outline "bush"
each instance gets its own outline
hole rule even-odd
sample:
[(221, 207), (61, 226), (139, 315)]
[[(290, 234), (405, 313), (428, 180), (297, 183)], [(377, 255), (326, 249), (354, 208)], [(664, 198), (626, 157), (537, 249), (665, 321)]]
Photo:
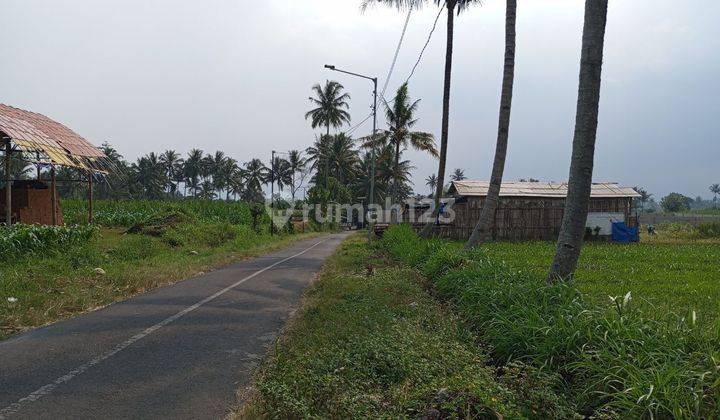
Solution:
[(700, 237), (705, 238), (720, 238), (720, 222), (708, 222), (699, 224), (697, 229)]
[(714, 417), (720, 414), (720, 350), (716, 344), (720, 339), (719, 329), (697, 324), (695, 313), (658, 315), (648, 314), (633, 306), (631, 295), (610, 298), (609, 305), (600, 305), (589, 300), (570, 283), (547, 285), (543, 278), (513, 270), (501, 262), (491, 260), (480, 250), (467, 253), (448, 244), (421, 240), (407, 225), (388, 229), (380, 244), (395, 257), (422, 270), (434, 284), (441, 295), (453, 302), (491, 349), (495, 361), (501, 364), (516, 360), (561, 375), (566, 383), (567, 395), (576, 401), (581, 412), (590, 415), (642, 417)]
[(17, 224), (0, 229), (0, 259), (5, 260), (22, 255), (64, 251), (71, 247), (85, 244), (92, 240), (98, 232), (97, 226), (50, 226)]

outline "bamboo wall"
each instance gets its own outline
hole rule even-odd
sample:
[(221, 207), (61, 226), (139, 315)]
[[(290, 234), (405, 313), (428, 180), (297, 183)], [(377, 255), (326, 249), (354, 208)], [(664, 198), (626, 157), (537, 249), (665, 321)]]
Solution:
[[(556, 240), (559, 232), (564, 212), (564, 199), (525, 197), (506, 197), (501, 198), (491, 230), (493, 239), (506, 240)], [(484, 202), (484, 197), (467, 197), (459, 200), (452, 207), (455, 213), (455, 218), (453, 222), (447, 225), (435, 227), (437, 236), (459, 239), (464, 239), (468, 238), (479, 218)], [(590, 204), (589, 212), (616, 212), (625, 214), (625, 220), (634, 226), (634, 218), (632, 214), (632, 199), (624, 196), (619, 198), (592, 198)]]

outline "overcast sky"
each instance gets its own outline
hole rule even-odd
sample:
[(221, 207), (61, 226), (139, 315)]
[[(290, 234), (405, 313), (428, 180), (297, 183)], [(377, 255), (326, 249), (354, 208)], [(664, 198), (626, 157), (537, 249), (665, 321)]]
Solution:
[[(186, 152), (195, 146), (209, 152), (220, 149), (242, 162), (255, 157), (268, 161), (271, 150), (305, 149), (315, 138), (305, 118), (311, 86), (328, 78), (339, 80), (352, 96), (352, 120), (357, 123), (370, 113), (371, 83), (323, 70), (325, 62), (385, 79), (406, 15), (380, 6), (360, 14), (360, 0), (0, 0), (0, 102), (45, 114), (66, 124), (97, 145), (108, 140), (130, 161), (147, 152), (171, 149)], [(659, 197), (672, 191), (709, 197), (708, 185), (720, 181), (720, 2), (713, 0), (610, 0), (594, 180), (644, 186)], [(518, 10), (516, 79), (506, 179), (533, 178), (558, 181), (567, 180), (576, 104), (583, 5), (582, 0), (520, 0)], [(451, 107), (448, 171), (461, 167), (471, 179), (489, 179), (496, 136), (504, 41), (504, 1), (486, 0), (456, 19), (456, 40)], [(410, 95), (421, 100), (418, 129), (439, 135), (445, 38), (444, 15), (415, 76), (410, 80)], [(431, 28), (438, 9), (433, 5), (411, 15), (407, 36), (388, 89), (387, 98), (408, 75)], [(406, 153), (416, 166), (414, 179), (416, 192), (428, 192), (423, 179), (437, 170), (437, 162), (416, 152)], [(359, 132), (368, 133), (371, 126), (366, 123)]]

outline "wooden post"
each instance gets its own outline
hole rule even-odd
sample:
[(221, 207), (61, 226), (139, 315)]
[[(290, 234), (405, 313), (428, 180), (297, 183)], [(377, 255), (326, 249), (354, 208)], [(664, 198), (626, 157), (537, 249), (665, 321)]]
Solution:
[(52, 225), (55, 226), (58, 224), (57, 215), (57, 204), (56, 181), (56, 176), (55, 167), (51, 165), (51, 172), (50, 170), (51, 178), (51, 197), (52, 201), (51, 205), (52, 213)]
[(40, 181), (41, 179), (41, 171), (40, 158), (40, 154), (39, 151), (36, 155), (37, 160), (36, 164), (37, 168), (37, 180)]
[(92, 171), (88, 171), (88, 199), (89, 203), (88, 212), (88, 223), (91, 224), (93, 223), (93, 176)]
[(11, 167), (11, 162), (10, 162), (12, 150), (11, 149), (11, 143), (9, 139), (6, 140), (5, 155), (5, 172), (6, 204), (6, 226), (12, 226), (12, 190)]

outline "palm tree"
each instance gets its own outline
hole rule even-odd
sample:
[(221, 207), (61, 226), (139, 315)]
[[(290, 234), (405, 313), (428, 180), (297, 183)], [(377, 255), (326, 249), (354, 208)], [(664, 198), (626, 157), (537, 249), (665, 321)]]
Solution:
[(277, 185), (279, 191), (283, 191), (285, 186), (291, 185), (292, 181), (292, 173), (289, 161), (283, 158), (276, 156), (273, 161), (268, 173), (269, 179)]
[(245, 183), (244, 200), (254, 203), (258, 203), (263, 201), (262, 185), (265, 185), (268, 181), (268, 177), (269, 169), (258, 159), (254, 159), (244, 165), (245, 167), (243, 171)]
[(175, 183), (182, 168), (182, 160), (179, 154), (173, 150), (167, 150), (161, 154), (159, 159), (161, 164), (164, 166), (167, 184), (165, 189), (169, 193), (174, 193), (177, 189), (177, 184)]
[(221, 191), (225, 189), (229, 180), (229, 174), (226, 173), (228, 168), (228, 159), (223, 151), (216, 151), (214, 155), (206, 157), (207, 161), (208, 176), (212, 178), (212, 183), (214, 190), (216, 190), (219, 196)]
[(131, 169), (133, 182), (140, 188), (140, 193), (144, 198), (155, 199), (162, 198), (166, 181), (165, 169), (155, 152), (151, 153), (138, 159), (136, 163), (132, 165)]
[[(352, 188), (354, 194), (356, 198), (369, 202), (371, 180), (373, 176), (372, 171), (372, 162), (373, 160), (371, 152), (364, 152), (356, 166), (356, 176), (353, 181)], [(380, 173), (378, 166), (375, 173), (375, 184), (373, 203), (380, 203), (385, 196), (386, 190), (386, 185), (384, 182), (380, 182), (379, 177)]]
[(190, 187), (194, 198), (196, 197), (199, 186), (199, 181), (202, 171), (203, 151), (199, 149), (192, 149), (189, 153), (184, 165), (183, 170), (185, 178), (185, 184)]
[[(297, 190), (301, 187), (304, 179), (303, 173), (306, 166), (307, 160), (303, 156), (301, 151), (295, 150), (291, 150), (288, 155), (288, 162), (290, 166), (291, 176), (291, 182), (290, 184), (292, 201), (294, 202)], [(296, 175), (301, 173), (301, 177), (298, 185), (297, 182)]]
[(355, 141), (344, 133), (340, 133), (331, 137), (330, 147), (328, 153), (328, 161), (330, 168), (330, 174), (343, 185), (354, 177), (356, 173), (356, 168), (359, 158), (358, 151), (355, 147)]
[(454, 181), (461, 181), (467, 179), (467, 178), (463, 169), (461, 169), (457, 168), (457, 170), (456, 168), (451, 176), (451, 180)]
[(215, 188), (211, 180), (205, 180), (200, 186), (199, 198), (207, 200), (214, 200), (217, 196), (215, 192)]
[(568, 192), (555, 256), (547, 278), (547, 282), (563, 281), (571, 278), (576, 268), (583, 242), (591, 192), (595, 145), (597, 130), (605, 31), (607, 19), (608, 0), (586, 0), (578, 94), (575, 129), (568, 185)]
[(714, 205), (716, 208), (717, 204), (717, 197), (719, 193), (720, 195), (720, 184), (716, 183), (714, 184), (712, 184), (709, 189), (714, 195)]
[(429, 187), (431, 191), (429, 197), (432, 197), (436, 189), (437, 185), (437, 176), (434, 174), (432, 174), (425, 179), (426, 183), (425, 185)]
[(350, 122), (350, 114), (345, 110), (349, 109), (349, 102), (350, 96), (348, 93), (342, 93), (344, 86), (335, 81), (326, 81), (324, 88), (319, 84), (314, 85), (312, 88), (316, 96), (315, 98), (310, 97), (310, 102), (317, 107), (305, 113), (305, 119), (311, 118), (311, 127), (315, 128), (323, 126), (326, 127), (326, 135), (330, 135), (330, 126), (336, 128)]
[(231, 192), (230, 189), (235, 176), (239, 169), (238, 164), (236, 160), (228, 157), (224, 161), (218, 169), (217, 175), (219, 180), (214, 180), (215, 187), (225, 190), (226, 194), (226, 200), (229, 201)]
[(232, 194), (235, 201), (239, 195), (242, 196), (245, 186), (244, 169), (237, 167), (233, 173), (229, 182), (228, 187), (228, 194)]
[(489, 188), (478, 221), (464, 248), (470, 249), (487, 240), (490, 231), (490, 227), (497, 208), (504, 170), (507, 150), (513, 90), (514, 78), (516, 36), (516, 22), (517, 0), (507, 0), (506, 4), (505, 41), (505, 52), (503, 78), (501, 93), (501, 97), (498, 132), (494, 159)]
[[(447, 26), (446, 49), (443, 94), (443, 102), (441, 134), (439, 164), (437, 178), (438, 176), (438, 183), (435, 198), (435, 202), (433, 218), (434, 219), (440, 206), (440, 199), (443, 193), (447, 152), (449, 128), (449, 120), (450, 98), (454, 32), (454, 20), (455, 12), (460, 13), (474, 3), (480, 3), (480, 0), (433, 0), (434, 4), (446, 6), (447, 10)], [(405, 9), (414, 7), (419, 8), (428, 0), (363, 0), (363, 7), (367, 7), (370, 3), (381, 3), (390, 6), (394, 6), (400, 9)], [(421, 236), (426, 237), (432, 232), (432, 224), (428, 223), (421, 232)]]
[[(386, 144), (392, 145), (394, 150), (393, 156), (394, 164), (393, 172), (400, 174), (401, 153), (409, 147), (417, 150), (426, 152), (437, 158), (438, 154), (433, 135), (426, 132), (412, 131), (413, 126), (418, 122), (414, 115), (418, 108), (419, 100), (412, 102), (408, 94), (408, 86), (406, 82), (398, 90), (391, 106), (386, 103), (386, 117), (389, 128), (375, 135), (375, 140), (365, 137), (363, 147), (380, 147)], [(392, 179), (391, 198), (397, 203), (397, 189), (400, 185), (400, 179)]]
[(330, 152), (332, 140), (332, 136), (326, 135), (321, 135), (319, 139), (317, 137), (312, 147), (307, 148), (305, 151), (308, 157), (306, 163), (310, 165), (310, 170), (315, 172), (312, 181), (318, 186), (322, 180), (327, 187), (327, 180), (330, 175)]

